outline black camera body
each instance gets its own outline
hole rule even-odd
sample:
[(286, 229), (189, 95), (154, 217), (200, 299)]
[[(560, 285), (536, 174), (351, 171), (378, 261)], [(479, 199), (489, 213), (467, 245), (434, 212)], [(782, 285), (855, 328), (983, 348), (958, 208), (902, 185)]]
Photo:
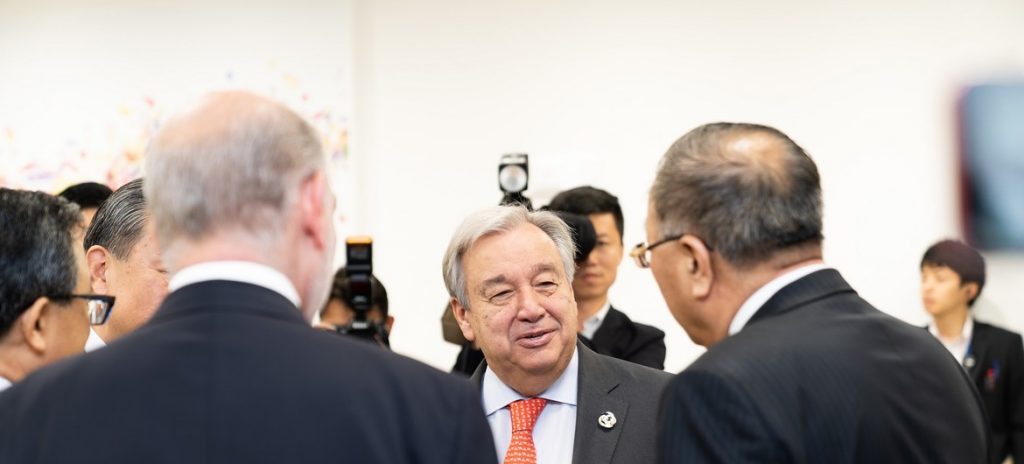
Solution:
[(348, 297), (345, 304), (355, 311), (355, 316), (350, 324), (336, 327), (335, 331), (340, 334), (352, 336), (376, 343), (384, 347), (389, 347), (388, 333), (385, 326), (369, 319), (368, 314), (373, 306), (373, 286), (371, 282), (372, 270), (372, 238), (368, 236), (355, 236), (346, 238), (346, 272), (349, 287)]

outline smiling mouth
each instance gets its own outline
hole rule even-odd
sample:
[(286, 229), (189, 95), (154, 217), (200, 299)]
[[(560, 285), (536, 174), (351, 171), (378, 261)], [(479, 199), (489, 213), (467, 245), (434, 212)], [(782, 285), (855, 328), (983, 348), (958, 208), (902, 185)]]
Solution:
[(544, 346), (553, 338), (554, 330), (546, 330), (544, 331), (539, 331), (527, 334), (517, 339), (517, 344), (523, 347), (530, 348), (536, 348)]

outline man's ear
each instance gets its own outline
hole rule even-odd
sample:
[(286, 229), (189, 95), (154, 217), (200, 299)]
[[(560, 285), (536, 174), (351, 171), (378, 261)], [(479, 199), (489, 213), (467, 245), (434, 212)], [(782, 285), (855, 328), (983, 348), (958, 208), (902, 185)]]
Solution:
[(713, 285), (715, 276), (711, 261), (711, 252), (701, 240), (691, 235), (685, 235), (679, 239), (683, 249), (683, 259), (681, 264), (685, 267), (685, 271), (689, 274), (691, 282), (691, 291), (694, 298), (703, 299), (709, 296)]
[(456, 298), (451, 298), (450, 302), (455, 318), (458, 323), (463, 335), (467, 340), (472, 342), (475, 341), (475, 334), (470, 324), (466, 315), (467, 309), (462, 306)]
[(390, 334), (393, 326), (394, 324), (394, 317), (390, 315), (385, 319), (384, 325), (386, 332)]
[(86, 253), (86, 257), (92, 291), (97, 294), (108, 295), (110, 294), (107, 278), (107, 273), (112, 256), (108, 250), (101, 246), (97, 245), (93, 245)]
[(52, 330), (50, 323), (46, 316), (52, 311), (60, 309), (61, 308), (53, 308), (53, 302), (45, 297), (39, 297), (33, 302), (31, 306), (20, 315), (15, 324), (15, 328), (20, 334), (26, 345), (37, 354), (45, 353), (46, 349), (46, 340), (44, 334), (45, 330)]
[(327, 209), (331, 206), (327, 196), (329, 188), (325, 173), (319, 170), (307, 177), (301, 182), (298, 203), (302, 232), (311, 238), (313, 242), (320, 250), (327, 247), (329, 222), (323, 219), (329, 217)]
[(978, 283), (974, 282), (968, 282), (970, 283), (963, 284), (962, 287), (964, 290), (967, 301), (972, 301), (978, 297), (979, 291), (979, 287)]

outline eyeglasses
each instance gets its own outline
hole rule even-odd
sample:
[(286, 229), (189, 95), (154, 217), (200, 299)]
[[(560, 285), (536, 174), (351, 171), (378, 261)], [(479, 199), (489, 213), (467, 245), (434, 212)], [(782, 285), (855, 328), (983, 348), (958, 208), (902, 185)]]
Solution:
[[(678, 234), (669, 236), (648, 245), (644, 243), (639, 243), (631, 250), (630, 255), (636, 265), (643, 269), (650, 268), (651, 262), (651, 250), (663, 244), (677, 240), (687, 234), (685, 233)], [(714, 249), (708, 243), (701, 241), (709, 252)]]
[(66, 295), (49, 296), (50, 300), (65, 301), (77, 298), (86, 300), (88, 310), (87, 315), (91, 325), (101, 325), (105, 323), (109, 317), (111, 311), (115, 302), (115, 297), (106, 295), (84, 294), (70, 294)]
[(645, 269), (650, 267), (650, 262), (651, 250), (658, 246), (681, 238), (684, 234), (678, 234), (669, 236), (648, 245), (644, 243), (637, 244), (630, 252), (630, 256), (638, 267)]

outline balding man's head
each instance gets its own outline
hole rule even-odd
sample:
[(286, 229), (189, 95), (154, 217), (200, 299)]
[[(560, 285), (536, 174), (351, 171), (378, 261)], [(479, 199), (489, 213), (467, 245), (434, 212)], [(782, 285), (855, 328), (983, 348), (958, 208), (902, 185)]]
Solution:
[(219, 229), (248, 231), (261, 238), (272, 237), (281, 230), (280, 220), (296, 185), (303, 179), (326, 166), (319, 138), (314, 129), (298, 115), (279, 103), (245, 92), (223, 92), (210, 95), (193, 108), (168, 121), (151, 142), (146, 155), (146, 195), (158, 227), (159, 242), (171, 245), (178, 239), (197, 240)]
[(822, 239), (822, 204), (819, 175), (815, 164), (799, 146), (783, 133), (773, 128), (753, 124), (715, 123), (698, 127), (677, 140), (662, 158), (651, 192), (651, 205), (665, 237), (685, 232), (700, 237), (733, 265), (741, 267), (766, 261), (781, 251), (804, 245), (818, 245)]
[(274, 268), (286, 276), (298, 291), (304, 313), (309, 319), (325, 302), (333, 264), (335, 237), (333, 218), (335, 201), (327, 179), (326, 162), (317, 133), (307, 122), (283, 105), (252, 94), (241, 92), (224, 92), (210, 95), (193, 108), (166, 123), (147, 149), (145, 194), (163, 253), (164, 263), (172, 274), (187, 266), (211, 261), (238, 260), (254, 262)]

